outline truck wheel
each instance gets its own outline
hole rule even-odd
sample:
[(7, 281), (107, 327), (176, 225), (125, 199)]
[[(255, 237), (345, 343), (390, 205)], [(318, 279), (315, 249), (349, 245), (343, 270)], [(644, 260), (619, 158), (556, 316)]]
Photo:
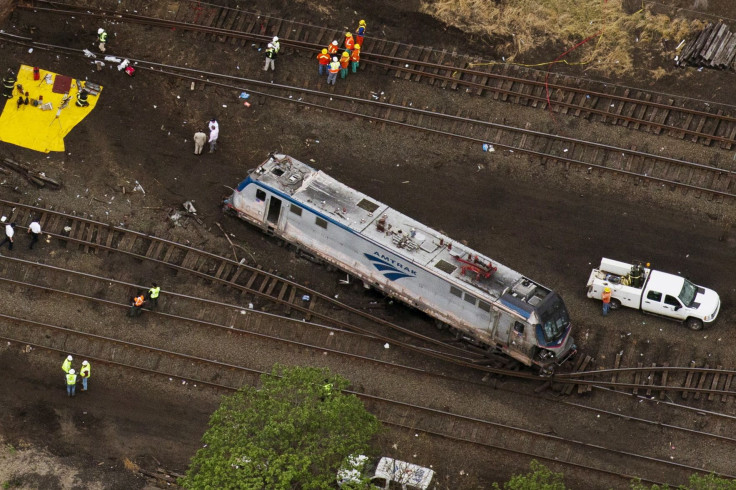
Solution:
[(616, 310), (620, 308), (621, 307), (621, 303), (620, 300), (613, 298), (612, 298), (610, 302), (610, 307), (612, 310)]
[(701, 320), (694, 318), (689, 318), (686, 320), (686, 324), (689, 329), (696, 331), (702, 330), (703, 328), (703, 323)]

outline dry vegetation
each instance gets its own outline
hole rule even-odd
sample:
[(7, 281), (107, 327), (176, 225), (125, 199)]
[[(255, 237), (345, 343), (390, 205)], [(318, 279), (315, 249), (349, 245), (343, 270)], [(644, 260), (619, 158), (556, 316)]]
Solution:
[(626, 13), (621, 0), (423, 0), (422, 11), (449, 25), (488, 40), (498, 53), (505, 56), (509, 62), (525, 54), (556, 46), (551, 52), (549, 62), (553, 61), (566, 50), (585, 39), (592, 38), (564, 59), (579, 64), (604, 75), (631, 75), (634, 71), (633, 57), (636, 48), (661, 50), (659, 42), (666, 40), (682, 40), (699, 25), (683, 19), (673, 19), (665, 15), (655, 15), (644, 7), (633, 13)]

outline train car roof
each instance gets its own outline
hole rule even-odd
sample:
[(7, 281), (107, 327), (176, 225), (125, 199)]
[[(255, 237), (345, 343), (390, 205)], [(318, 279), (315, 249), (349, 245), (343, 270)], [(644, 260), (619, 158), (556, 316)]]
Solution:
[(359, 233), (380, 244), (402, 258), (450, 278), (465, 290), (471, 287), (496, 299), (504, 295), (520, 308), (531, 310), (542, 302), (551, 291), (517, 272), (380, 202), (289, 156), (277, 154), (272, 156), (251, 173), (250, 178), (269, 186), (289, 196), (295, 201), (322, 214), (328, 220)]

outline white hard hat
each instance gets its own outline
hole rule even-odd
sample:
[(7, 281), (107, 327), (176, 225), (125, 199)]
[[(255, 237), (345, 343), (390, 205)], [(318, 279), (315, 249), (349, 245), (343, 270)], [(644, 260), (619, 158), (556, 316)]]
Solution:
[(77, 372), (73, 369), (70, 369), (69, 372), (69, 374), (74, 374)]
[(72, 361), (73, 359), (72, 355), (68, 355), (67, 360)]
[(97, 34), (100, 34), (104, 32), (104, 29), (103, 28), (99, 28), (97, 32), (99, 33)]
[(332, 59), (335, 63), (336, 61), (337, 63), (338, 59), (337, 57), (333, 57)]
[(273, 37), (273, 42), (276, 42), (280, 39), (276, 36)]
[(82, 365), (87, 365), (89, 364), (87, 360), (84, 360), (82, 363)]
[(338, 45), (338, 42), (335, 40), (333, 40), (332, 43), (334, 45)]
[(268, 48), (272, 48), (274, 47), (272, 43), (268, 43)]

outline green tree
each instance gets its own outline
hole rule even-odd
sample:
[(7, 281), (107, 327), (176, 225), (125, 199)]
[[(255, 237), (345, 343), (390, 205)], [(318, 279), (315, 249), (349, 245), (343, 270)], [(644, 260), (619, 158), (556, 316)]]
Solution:
[[(530, 464), (531, 471), (523, 475), (515, 475), (507, 482), (503, 483), (503, 490), (566, 490), (563, 480), (563, 473), (554, 473), (542, 464), (533, 459)], [(497, 490), (502, 488), (495, 482), (493, 488)]]
[(349, 385), (349, 381), (324, 369), (276, 366), (271, 373), (261, 376), (261, 388), (243, 387), (232, 395), (224, 397), (220, 406), (211, 416), (208, 429), (201, 440), (205, 444), (195, 455), (186, 474), (179, 482), (186, 489), (318, 489), (334, 487), (336, 472), (348, 455), (369, 453), (371, 439), (381, 427), (378, 420), (368, 412), (357, 397), (341, 393)]

